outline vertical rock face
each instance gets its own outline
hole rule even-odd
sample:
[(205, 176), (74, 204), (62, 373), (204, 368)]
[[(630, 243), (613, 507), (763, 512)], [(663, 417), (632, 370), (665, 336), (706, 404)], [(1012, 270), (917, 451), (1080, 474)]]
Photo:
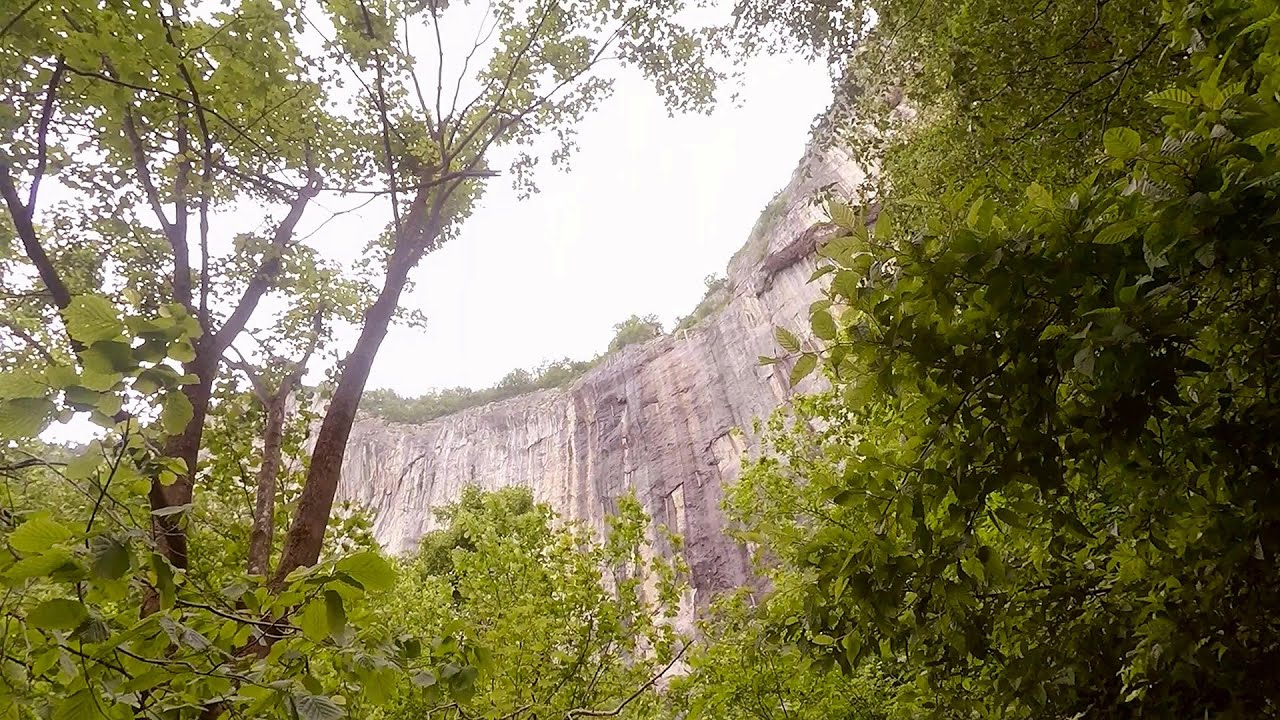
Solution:
[(714, 592), (744, 584), (750, 576), (747, 554), (724, 533), (725, 519), (720, 507), (724, 485), (737, 477), (749, 439), (730, 430), (750, 427), (753, 419), (767, 416), (788, 394), (786, 365), (761, 367), (757, 357), (776, 354), (774, 326), (807, 326), (807, 309), (817, 292), (809, 283), (822, 210), (811, 202), (815, 192), (833, 185), (850, 194), (865, 174), (841, 149), (809, 149), (790, 181), (765, 212), (748, 243), (728, 264), (729, 296), (725, 305), (693, 328), (620, 350), (566, 388), (541, 391), (411, 426), (367, 417), (355, 423), (347, 451), (339, 497), (371, 509), (377, 538), (392, 552), (408, 551), (436, 524), (432, 509), (454, 500), (468, 483), (488, 489), (521, 485), (564, 515), (601, 529), (619, 497), (633, 490), (655, 521), (683, 535), (696, 605), (704, 604)]

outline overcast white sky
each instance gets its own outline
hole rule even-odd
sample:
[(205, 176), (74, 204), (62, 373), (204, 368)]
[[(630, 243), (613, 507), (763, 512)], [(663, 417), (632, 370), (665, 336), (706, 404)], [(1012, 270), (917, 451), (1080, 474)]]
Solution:
[[(459, 239), (425, 258), (413, 276), (417, 288), (402, 301), (429, 317), (426, 331), (394, 327), (382, 347), (368, 386), (413, 395), (438, 387), (491, 385), (512, 369), (560, 357), (589, 358), (604, 349), (612, 335), (612, 325), (630, 315), (655, 313), (668, 325), (693, 309), (703, 293), (705, 275), (722, 272), (730, 256), (743, 244), (759, 212), (786, 181), (801, 156), (812, 119), (829, 104), (830, 90), (825, 68), (788, 57), (759, 58), (747, 66), (739, 103), (721, 105), (711, 116), (668, 116), (655, 92), (641, 78), (620, 78), (615, 94), (580, 127), (579, 149), (567, 174), (549, 167), (539, 170), (540, 194), (520, 202), (506, 178), (495, 180)], [(311, 241), (327, 251), (362, 247), (370, 228), (386, 224), (381, 212), (373, 209), (332, 222)]]

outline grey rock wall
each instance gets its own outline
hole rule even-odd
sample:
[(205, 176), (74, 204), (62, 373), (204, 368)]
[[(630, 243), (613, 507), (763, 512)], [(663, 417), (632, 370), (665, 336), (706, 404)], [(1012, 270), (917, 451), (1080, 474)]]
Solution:
[[(435, 522), (431, 509), (454, 500), (468, 483), (485, 489), (522, 485), (562, 514), (601, 529), (619, 497), (632, 489), (657, 523), (683, 534), (695, 605), (702, 605), (717, 591), (742, 585), (750, 578), (747, 554), (724, 534), (725, 519), (720, 507), (724, 486), (738, 476), (753, 419), (766, 417), (788, 394), (785, 365), (760, 367), (758, 356), (776, 354), (773, 326), (807, 327), (807, 308), (817, 291), (808, 281), (814, 267), (815, 226), (823, 211), (810, 201), (816, 191), (833, 184), (852, 194), (866, 172), (839, 149), (810, 149), (746, 246), (729, 263), (730, 297), (724, 307), (689, 330), (622, 349), (566, 388), (543, 391), (468, 410), (419, 425), (395, 424), (376, 418), (361, 418), (351, 432), (338, 499), (355, 501), (373, 511), (376, 537), (393, 552), (410, 551)], [(737, 426), (748, 434), (730, 433)]]

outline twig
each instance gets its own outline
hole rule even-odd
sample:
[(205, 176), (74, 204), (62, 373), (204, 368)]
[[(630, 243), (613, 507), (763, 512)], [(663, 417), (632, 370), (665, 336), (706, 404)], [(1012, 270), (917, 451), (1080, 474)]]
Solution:
[(682, 657), (690, 645), (686, 644), (682, 646), (680, 650), (662, 670), (653, 676), (649, 680), (611, 710), (595, 710), (583, 708), (570, 710), (566, 715), (566, 720), (571, 720), (576, 717), (606, 717), (619, 715), (632, 701), (656, 684)]

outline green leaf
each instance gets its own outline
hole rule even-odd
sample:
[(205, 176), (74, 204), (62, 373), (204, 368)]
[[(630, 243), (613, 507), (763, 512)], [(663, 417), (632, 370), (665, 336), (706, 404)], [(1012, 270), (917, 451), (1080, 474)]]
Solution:
[(775, 328), (775, 338), (779, 346), (789, 352), (800, 352), (800, 344), (797, 338), (791, 332), (781, 326)]
[(52, 402), (43, 398), (19, 398), (0, 401), (0, 438), (15, 439), (33, 437), (40, 434), (49, 423), (56, 409)]
[(327, 697), (316, 695), (295, 695), (290, 698), (300, 720), (338, 720), (346, 715), (342, 707)]
[(62, 548), (56, 548), (42, 553), (28, 556), (10, 566), (5, 572), (6, 577), (14, 581), (37, 577), (46, 577), (71, 564), (73, 569), (71, 552)]
[(162, 426), (168, 435), (177, 435), (183, 432), (193, 417), (193, 409), (191, 403), (183, 392), (175, 390), (167, 393), (164, 400), (160, 418)]
[(1051, 192), (1046, 189), (1038, 183), (1033, 183), (1026, 188), (1026, 195), (1035, 207), (1050, 210), (1054, 209), (1056, 206)]
[(816, 367), (817, 359), (815, 355), (810, 353), (806, 353), (800, 356), (792, 370), (789, 379), (789, 384), (793, 387), (797, 385), (806, 377), (813, 372)]
[(131, 554), (128, 547), (114, 537), (106, 536), (96, 536), (90, 540), (89, 548), (91, 561), (91, 573), (97, 577), (112, 580), (121, 578), (129, 571), (131, 564)]
[(1093, 241), (1095, 244), (1108, 245), (1112, 245), (1120, 243), (1131, 237), (1136, 231), (1138, 227), (1138, 222), (1134, 220), (1125, 220), (1110, 225), (1098, 232)]
[(821, 646), (831, 646), (835, 641), (830, 635), (822, 634), (818, 634), (813, 637), (814, 643)]
[(883, 243), (892, 239), (892, 235), (894, 231), (894, 227), (892, 215), (888, 210), (881, 210), (876, 220), (874, 228), (874, 233), (876, 240)]
[(329, 633), (329, 626), (328, 622), (326, 604), (318, 600), (314, 600), (305, 606), (299, 620), (299, 624), (305, 637), (316, 643), (324, 642)]
[(102, 461), (102, 457), (97, 450), (92, 449), (80, 455), (67, 464), (64, 473), (68, 479), (77, 480), (88, 478), (96, 473)]
[(825, 310), (821, 310), (812, 314), (811, 319), (811, 326), (815, 335), (821, 339), (830, 341), (835, 339), (838, 333), (838, 328), (831, 314)]
[(396, 575), (393, 567), (385, 559), (375, 552), (363, 552), (343, 558), (337, 564), (337, 570), (346, 574), (354, 580), (360, 583), (367, 591), (378, 592), (389, 590), (394, 584)]
[(107, 717), (102, 712), (103, 702), (92, 690), (84, 689), (71, 695), (62, 701), (52, 715), (52, 720), (96, 720)]
[(339, 635), (346, 629), (347, 618), (342, 598), (335, 590), (326, 590), (324, 596), (327, 624), (329, 633), (333, 635)]
[(1046, 326), (1039, 336), (1039, 341), (1044, 341), (1056, 338), (1067, 334), (1070, 331), (1065, 326), (1057, 324), (1053, 324)]
[(104, 297), (97, 295), (82, 295), (73, 298), (63, 313), (68, 332), (75, 339), (87, 345), (120, 337), (124, 331), (124, 327), (113, 304)]
[(153, 552), (150, 559), (152, 570), (155, 576), (154, 584), (160, 595), (161, 609), (171, 609), (176, 601), (176, 589), (173, 568), (164, 556)]
[(43, 398), (47, 396), (49, 388), (41, 379), (39, 374), (30, 370), (13, 370), (0, 373), (0, 399), (33, 398)]
[(857, 297), (860, 285), (863, 278), (862, 274), (851, 270), (842, 270), (836, 276), (832, 282), (831, 288), (839, 295), (847, 299), (851, 300)]
[(73, 536), (71, 531), (53, 519), (46, 517), (37, 517), (27, 520), (9, 535), (9, 543), (15, 550), (25, 553), (33, 553), (44, 552), (53, 546), (64, 542)]
[(827, 203), (827, 212), (833, 222), (842, 227), (848, 229), (855, 229), (859, 224), (859, 220), (858, 213), (850, 206), (842, 202), (832, 200)]
[(1188, 90), (1181, 88), (1170, 88), (1147, 96), (1146, 99), (1150, 104), (1168, 109), (1179, 109), (1193, 105), (1195, 102), (1195, 98)]
[(1103, 142), (1105, 151), (1111, 157), (1122, 160), (1127, 160), (1136, 157), (1141, 149), (1141, 139), (1138, 133), (1130, 128), (1122, 127), (1109, 129), (1104, 133)]
[(177, 361), (184, 363), (190, 362), (196, 360), (196, 354), (194, 348), (190, 342), (186, 340), (182, 340), (170, 345), (168, 352), (168, 356)]
[[(85, 375), (113, 375), (132, 370), (137, 366), (137, 362), (133, 355), (131, 346), (126, 342), (114, 340), (104, 340), (92, 344), (79, 354), (85, 371)], [(92, 386), (82, 378), (82, 384), (99, 390), (103, 389)]]
[(84, 605), (78, 601), (64, 598), (59, 598), (45, 601), (36, 606), (27, 616), (28, 621), (35, 627), (42, 629), (70, 630), (80, 625), (88, 616), (88, 612)]

